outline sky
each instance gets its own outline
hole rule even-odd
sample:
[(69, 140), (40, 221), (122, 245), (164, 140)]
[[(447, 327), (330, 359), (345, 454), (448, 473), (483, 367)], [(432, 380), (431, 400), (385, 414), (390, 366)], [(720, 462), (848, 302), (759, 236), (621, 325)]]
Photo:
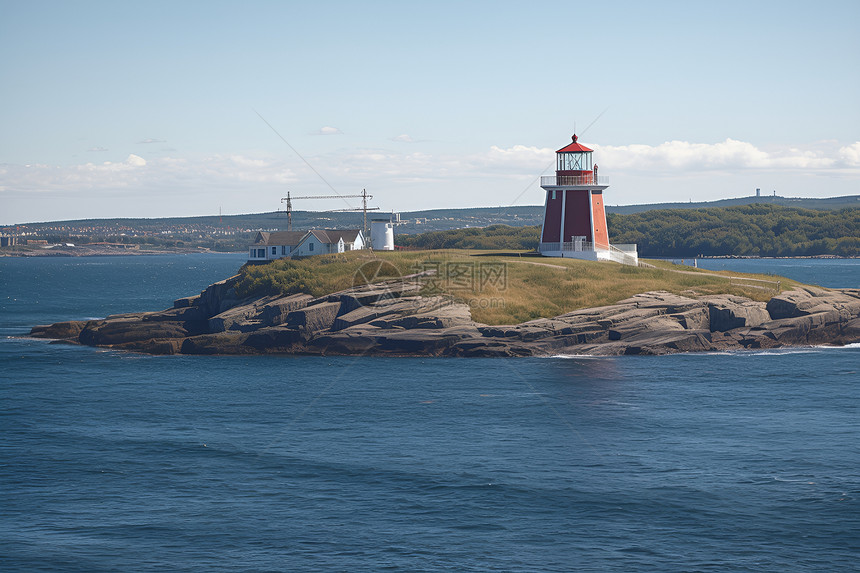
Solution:
[[(554, 172), (554, 153), (578, 133), (609, 181), (605, 202), (610, 205), (711, 200), (764, 193), (792, 197), (827, 197), (860, 193), (860, 1), (597, 2), (487, 1), (238, 2), (196, 1), (171, 2), (0, 0), (0, 224), (91, 218), (189, 216), (277, 211), (288, 190), (293, 196), (373, 194), (372, 204), (384, 211), (544, 204), (538, 176)], [(360, 199), (296, 200), (294, 209), (325, 210), (359, 206)]]

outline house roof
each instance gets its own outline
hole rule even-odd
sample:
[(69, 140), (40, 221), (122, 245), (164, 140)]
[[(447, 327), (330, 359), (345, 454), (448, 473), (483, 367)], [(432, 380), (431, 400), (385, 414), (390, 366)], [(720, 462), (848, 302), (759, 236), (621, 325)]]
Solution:
[(335, 244), (342, 238), (345, 243), (354, 243), (361, 231), (357, 229), (353, 229), (333, 230), (327, 229), (325, 230), (311, 230), (310, 233), (316, 237), (321, 243)]
[(254, 244), (271, 245), (283, 245), (294, 246), (298, 244), (307, 233), (307, 231), (287, 231), (267, 232), (259, 231), (255, 239)]
[(572, 143), (558, 150), (556, 153), (573, 152), (589, 152), (594, 151), (578, 143), (578, 137), (574, 134), (572, 137)]

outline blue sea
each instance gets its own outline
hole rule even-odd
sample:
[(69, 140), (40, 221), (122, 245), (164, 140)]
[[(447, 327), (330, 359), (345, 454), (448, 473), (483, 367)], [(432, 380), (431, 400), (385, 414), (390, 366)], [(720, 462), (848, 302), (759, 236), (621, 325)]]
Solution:
[[(35, 324), (170, 307), (172, 299), (193, 294), (239, 269), (241, 254), (133, 257), (0, 258), (0, 571), (856, 571), (860, 556), (860, 347), (612, 358), (474, 359), (150, 356), (17, 338)], [(830, 260), (699, 261), (702, 267), (779, 274), (825, 286), (860, 286), (860, 261)]]

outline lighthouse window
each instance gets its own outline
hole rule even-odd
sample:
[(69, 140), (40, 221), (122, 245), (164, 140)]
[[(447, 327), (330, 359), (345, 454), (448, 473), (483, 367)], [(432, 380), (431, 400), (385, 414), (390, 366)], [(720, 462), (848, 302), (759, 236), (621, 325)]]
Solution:
[(591, 170), (591, 153), (565, 153), (563, 154), (559, 154), (558, 163), (558, 170)]

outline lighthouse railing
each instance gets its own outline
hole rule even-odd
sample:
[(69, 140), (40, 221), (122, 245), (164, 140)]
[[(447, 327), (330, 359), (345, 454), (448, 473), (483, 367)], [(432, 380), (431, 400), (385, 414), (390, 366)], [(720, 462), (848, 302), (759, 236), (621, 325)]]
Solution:
[(598, 244), (588, 241), (566, 241), (564, 242), (541, 242), (539, 245), (539, 252), (543, 253), (564, 252), (582, 252), (599, 251), (605, 254), (605, 258), (622, 264), (634, 266), (638, 265), (637, 244), (621, 244), (617, 245), (605, 244)]
[(609, 177), (599, 175), (595, 177), (593, 174), (587, 174), (583, 175), (562, 175), (564, 176), (553, 175), (541, 176), (541, 186), (570, 186), (609, 185)]
[(610, 246), (617, 249), (623, 252), (636, 254), (638, 250), (637, 244), (619, 244), (617, 243)]
[(624, 244), (625, 249), (623, 250), (615, 246), (610, 244), (608, 251), (610, 260), (621, 264), (633, 266), (638, 266), (638, 255), (635, 244)]

